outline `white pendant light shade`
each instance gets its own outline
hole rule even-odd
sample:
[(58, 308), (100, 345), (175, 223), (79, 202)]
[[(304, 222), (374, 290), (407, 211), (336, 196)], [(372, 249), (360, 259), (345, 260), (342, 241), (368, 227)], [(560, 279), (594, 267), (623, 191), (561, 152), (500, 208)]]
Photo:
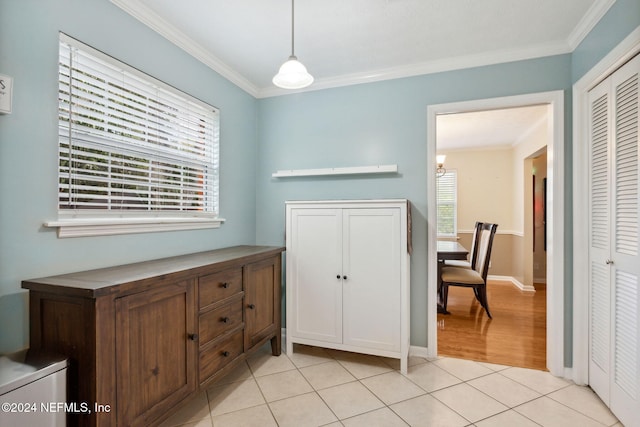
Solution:
[(279, 72), (273, 77), (272, 82), (278, 87), (285, 89), (300, 89), (308, 86), (312, 84), (314, 79), (307, 71), (306, 67), (300, 62), (297, 59), (294, 52), (294, 0), (291, 0), (291, 54), (286, 62), (279, 68)]
[(298, 61), (296, 57), (292, 55), (280, 68), (278, 74), (273, 77), (272, 81), (277, 86), (286, 89), (298, 89), (306, 87), (313, 83), (314, 79), (307, 71), (306, 67), (302, 63)]

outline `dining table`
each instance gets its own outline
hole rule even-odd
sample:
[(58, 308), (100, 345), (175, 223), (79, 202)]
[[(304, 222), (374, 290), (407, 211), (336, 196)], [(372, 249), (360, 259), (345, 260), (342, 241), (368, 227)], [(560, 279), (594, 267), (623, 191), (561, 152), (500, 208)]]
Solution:
[(448, 314), (450, 313), (445, 310), (442, 304), (441, 288), (442, 282), (441, 278), (442, 268), (447, 260), (467, 260), (469, 252), (463, 245), (456, 241), (451, 241), (437, 240), (437, 267), (438, 289), (437, 313)]
[(445, 241), (437, 240), (437, 251), (438, 261), (453, 260), (466, 260), (469, 252), (463, 245), (456, 241)]

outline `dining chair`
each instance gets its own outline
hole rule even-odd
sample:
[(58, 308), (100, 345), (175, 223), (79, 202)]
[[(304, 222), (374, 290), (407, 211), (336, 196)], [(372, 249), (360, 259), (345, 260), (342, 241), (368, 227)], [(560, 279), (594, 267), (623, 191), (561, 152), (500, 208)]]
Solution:
[(471, 244), (471, 249), (469, 253), (470, 257), (469, 260), (444, 260), (444, 266), (448, 266), (470, 268), (475, 268), (475, 264), (477, 256), (477, 243), (478, 231), (483, 223), (477, 221), (475, 224)]
[(489, 308), (486, 289), (486, 280), (488, 272), (493, 241), (498, 224), (484, 223), (478, 227), (478, 233), (476, 241), (477, 251), (477, 257), (473, 268), (446, 266), (442, 268), (442, 303), (444, 311), (447, 312), (448, 292), (448, 286), (454, 286), (471, 287), (474, 291), (475, 296), (485, 310), (489, 318), (492, 318)]

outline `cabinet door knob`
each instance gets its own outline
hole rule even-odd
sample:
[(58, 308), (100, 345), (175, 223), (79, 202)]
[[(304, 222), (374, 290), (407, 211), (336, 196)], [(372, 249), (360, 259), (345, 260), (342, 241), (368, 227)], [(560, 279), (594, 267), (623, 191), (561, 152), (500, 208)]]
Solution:
[(230, 353), (229, 351), (223, 351), (222, 354), (222, 356), (227, 357), (231, 354)]
[(341, 279), (341, 276), (339, 275), (335, 276), (338, 278), (336, 279)]
[(249, 304), (248, 307), (250, 309), (255, 309), (255, 305), (253, 304)]
[(606, 262), (607, 265), (611, 265), (614, 264), (614, 261), (610, 259), (607, 259)]
[(188, 338), (193, 341), (197, 341), (199, 337), (198, 334), (192, 333), (190, 334), (188, 334)]
[(221, 322), (226, 323), (227, 323), (231, 320), (230, 319), (229, 317), (223, 317), (222, 319), (221, 317)]
[(347, 280), (347, 276), (345, 274), (343, 277), (344, 280)]
[(225, 283), (221, 283), (221, 287), (227, 289), (229, 287), (229, 283), (227, 282), (223, 282)]

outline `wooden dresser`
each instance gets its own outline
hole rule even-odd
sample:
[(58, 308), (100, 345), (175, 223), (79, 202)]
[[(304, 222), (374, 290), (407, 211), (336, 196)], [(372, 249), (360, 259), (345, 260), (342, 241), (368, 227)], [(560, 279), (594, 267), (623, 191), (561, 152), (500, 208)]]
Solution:
[(154, 426), (169, 416), (171, 409), (227, 373), (254, 350), (270, 340), (273, 354), (279, 356), (281, 349), (281, 247), (239, 246), (229, 248), (126, 265), (23, 281), (22, 287), (30, 290), (30, 346), (34, 349), (46, 349), (68, 356), (70, 361), (68, 383), (69, 425), (96, 426)]

